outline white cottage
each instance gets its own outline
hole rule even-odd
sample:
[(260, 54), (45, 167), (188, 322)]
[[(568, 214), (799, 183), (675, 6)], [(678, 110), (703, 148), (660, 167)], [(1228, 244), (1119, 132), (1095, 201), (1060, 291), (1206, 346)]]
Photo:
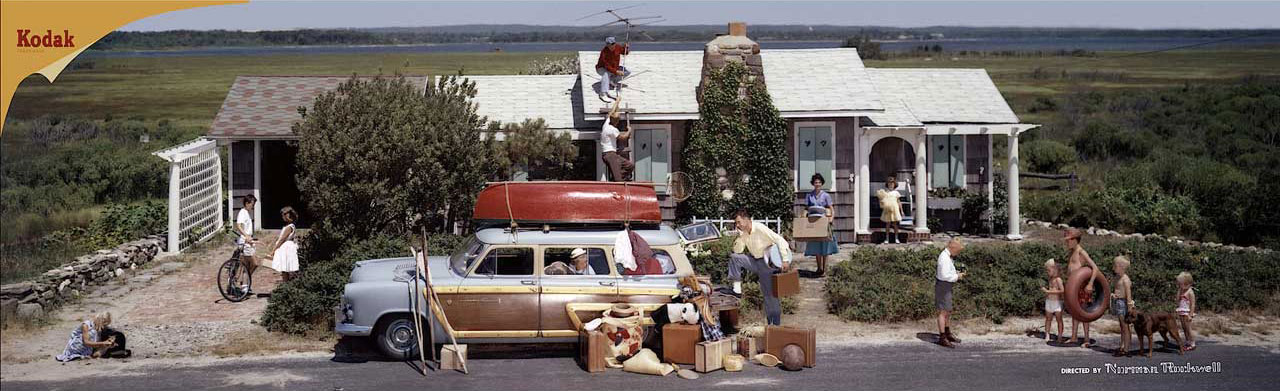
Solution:
[[(721, 66), (725, 55), (743, 63), (763, 78), (776, 106), (788, 124), (793, 177), (797, 211), (803, 206), (804, 193), (812, 190), (807, 180), (814, 172), (823, 173), (836, 204), (836, 235), (840, 242), (867, 241), (881, 228), (874, 193), (890, 175), (897, 177), (904, 194), (904, 228), (911, 232), (909, 240), (927, 238), (928, 189), (958, 186), (992, 195), (992, 135), (1009, 135), (1009, 239), (1019, 239), (1017, 135), (1038, 125), (1020, 123), (984, 69), (888, 69), (866, 68), (853, 48), (762, 50), (743, 35), (729, 35), (708, 43), (708, 51), (637, 51), (625, 57), (624, 64), (633, 73), (623, 93), (635, 132), (632, 142), (637, 181), (667, 182), (667, 174), (681, 170), (680, 157), (690, 124), (698, 118), (697, 92), (705, 66)], [(266, 210), (282, 204), (301, 205), (292, 176), (292, 148), (283, 142), (294, 138), (288, 127), (297, 118), (296, 106), (307, 106), (318, 92), (336, 87), (343, 78), (329, 77), (260, 76), (237, 78), (208, 135), (229, 148), (230, 172), (227, 189), (229, 199), (255, 193)], [(570, 133), (580, 150), (578, 179), (605, 179), (597, 142), (606, 107), (591, 89), (599, 81), (594, 69), (598, 52), (579, 52), (580, 75), (533, 75), (467, 76), (478, 85), (475, 100), (480, 114), (501, 122), (519, 122), (527, 118), (543, 118), (552, 130)], [(675, 219), (675, 203), (663, 194), (664, 218)], [(270, 172), (263, 172), (265, 158), (278, 159)], [(427, 77), (411, 77), (411, 82), (425, 87)], [(281, 225), (267, 217), (266, 228)], [(745, 34), (745, 26), (729, 30)], [(229, 201), (232, 212), (240, 202)]]

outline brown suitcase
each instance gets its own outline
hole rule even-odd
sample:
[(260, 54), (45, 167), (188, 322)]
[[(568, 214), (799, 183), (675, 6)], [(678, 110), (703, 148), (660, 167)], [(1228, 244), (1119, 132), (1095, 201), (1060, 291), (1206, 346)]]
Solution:
[(774, 297), (784, 297), (794, 295), (800, 293), (800, 283), (797, 269), (793, 269), (784, 273), (776, 273), (772, 275)]
[(804, 350), (805, 358), (805, 367), (814, 367), (816, 360), (816, 329), (810, 328), (789, 327), (783, 326), (771, 326), (766, 327), (765, 336), (765, 352), (781, 358), (783, 348), (790, 344), (797, 344)]
[(600, 331), (581, 331), (579, 335), (579, 349), (580, 347), (579, 363), (582, 368), (588, 372), (603, 372), (607, 369), (606, 358), (606, 353), (609, 349), (609, 342), (607, 337)]
[(702, 339), (702, 331), (699, 325), (669, 323), (664, 325), (662, 329), (662, 336), (663, 358), (663, 362), (682, 364), (695, 364), (696, 360), (695, 353), (695, 347)]
[(793, 219), (792, 228), (792, 237), (798, 242), (821, 242), (831, 240), (831, 219), (825, 216), (819, 217), (812, 217), (800, 216)]
[(698, 343), (695, 347), (695, 371), (702, 373), (706, 373), (724, 368), (724, 357), (732, 353), (735, 343), (730, 337), (716, 341), (707, 341)]

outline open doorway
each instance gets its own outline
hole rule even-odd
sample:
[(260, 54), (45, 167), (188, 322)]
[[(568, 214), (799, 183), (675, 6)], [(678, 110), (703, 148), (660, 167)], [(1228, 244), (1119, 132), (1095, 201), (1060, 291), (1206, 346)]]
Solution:
[(289, 145), (289, 141), (261, 141), (261, 187), (262, 229), (280, 229), (285, 225), (279, 212), (284, 206), (291, 206), (298, 212), (299, 218), (295, 225), (299, 228), (305, 228), (309, 226), (311, 219), (296, 182), (296, 170), (295, 166), (298, 147)]

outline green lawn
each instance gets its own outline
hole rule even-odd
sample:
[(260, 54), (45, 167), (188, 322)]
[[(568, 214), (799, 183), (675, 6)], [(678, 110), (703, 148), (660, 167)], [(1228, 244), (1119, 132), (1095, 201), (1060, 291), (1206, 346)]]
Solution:
[(467, 74), (514, 74), (525, 70), (529, 62), (549, 56), (562, 56), (568, 53), (443, 53), (439, 54), (280, 55), (120, 58), (82, 58), (76, 61), (82, 64), (92, 63), (92, 69), (68, 69), (51, 85), (41, 76), (28, 77), (17, 90), (9, 114), (12, 118), (29, 118), (49, 114), (77, 115), (92, 118), (140, 116), (147, 119), (169, 118), (182, 125), (208, 126), (221, 105), (234, 78), (239, 75), (370, 75), (379, 74), (434, 75), (455, 74), (461, 70)]

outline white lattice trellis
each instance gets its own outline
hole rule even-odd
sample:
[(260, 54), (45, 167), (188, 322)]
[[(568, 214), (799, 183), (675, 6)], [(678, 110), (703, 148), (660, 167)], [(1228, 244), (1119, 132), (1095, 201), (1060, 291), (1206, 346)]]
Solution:
[(188, 248), (194, 244), (207, 239), (222, 229), (222, 172), (220, 156), (216, 147), (216, 141), (200, 138), (154, 154), (170, 162), (168, 213), (168, 252), (179, 252)]

